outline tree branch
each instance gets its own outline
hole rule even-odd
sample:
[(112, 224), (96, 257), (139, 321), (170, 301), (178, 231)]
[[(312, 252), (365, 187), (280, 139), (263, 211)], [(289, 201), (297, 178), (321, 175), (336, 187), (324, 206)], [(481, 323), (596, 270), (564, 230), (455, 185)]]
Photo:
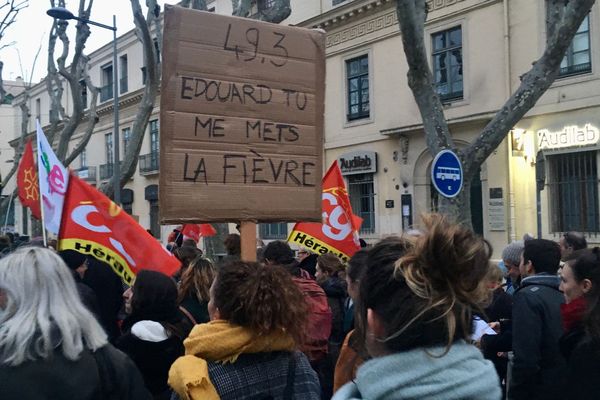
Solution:
[(450, 134), (444, 114), (442, 105), (434, 86), (432, 74), (429, 67), (427, 52), (424, 39), (424, 24), (427, 13), (425, 0), (397, 0), (397, 12), (404, 50), (409, 68), (407, 76), (409, 85), (421, 113), (429, 151), (434, 154), (445, 148), (454, 148), (454, 144)]
[(565, 8), (561, 25), (557, 26), (553, 35), (547, 42), (546, 48), (543, 54), (534, 64), (530, 71), (522, 76), (520, 86), (506, 102), (500, 110), (487, 125), (481, 134), (464, 152), (465, 161), (471, 165), (479, 166), (488, 158), (515, 125), (537, 101), (552, 84), (558, 75), (560, 64), (577, 30), (596, 0), (570, 0)]

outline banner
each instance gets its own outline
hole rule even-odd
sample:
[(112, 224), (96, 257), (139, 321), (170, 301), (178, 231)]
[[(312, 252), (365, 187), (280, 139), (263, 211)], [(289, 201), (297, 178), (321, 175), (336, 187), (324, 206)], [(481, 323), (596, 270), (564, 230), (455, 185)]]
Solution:
[(185, 224), (182, 229), (181, 233), (185, 238), (189, 238), (193, 239), (197, 244), (201, 237), (208, 237), (216, 235), (217, 232), (214, 227), (210, 224)]
[(335, 160), (324, 177), (322, 184), (323, 188), (322, 197), (323, 223), (310, 223), (304, 222), (296, 223), (287, 240), (305, 248), (316, 254), (334, 253), (345, 262), (360, 248), (358, 232), (362, 220), (353, 214), (345, 184), (338, 164)]
[(33, 217), (39, 220), (41, 216), (38, 175), (35, 165), (31, 140), (29, 140), (26, 145), (18, 167), (17, 178), (18, 195), (21, 203), (24, 206), (30, 208)]
[(131, 285), (136, 274), (143, 269), (155, 270), (171, 277), (180, 267), (180, 262), (129, 215), (103, 194), (96, 189), (75, 176), (71, 175), (64, 208), (64, 216), (59, 237), (59, 250), (71, 249), (96, 258), (101, 261), (108, 263), (127, 285)]
[(55, 234), (59, 233), (61, 222), (64, 201), (69, 179), (69, 175), (66, 169), (57, 158), (46, 138), (38, 120), (36, 120), (37, 138), (37, 149), (39, 184), (40, 194), (42, 198), (43, 208), (43, 221), (46, 230)]

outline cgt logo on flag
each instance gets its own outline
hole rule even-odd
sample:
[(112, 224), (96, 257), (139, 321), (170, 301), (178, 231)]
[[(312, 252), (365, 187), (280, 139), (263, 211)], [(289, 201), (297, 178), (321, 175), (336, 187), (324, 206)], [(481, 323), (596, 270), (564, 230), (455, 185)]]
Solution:
[(109, 264), (116, 273), (121, 276), (124, 282), (131, 285), (137, 273), (142, 269), (148, 269), (158, 271), (170, 276), (180, 268), (180, 262), (153, 238), (132, 218), (106, 196), (77, 177), (72, 174), (67, 192), (60, 235), (59, 250), (71, 249), (94, 257)]
[(362, 220), (353, 214), (345, 184), (336, 160), (323, 177), (322, 208), (323, 223), (296, 223), (287, 240), (318, 254), (333, 253), (346, 262), (360, 247), (358, 236), (358, 230)]

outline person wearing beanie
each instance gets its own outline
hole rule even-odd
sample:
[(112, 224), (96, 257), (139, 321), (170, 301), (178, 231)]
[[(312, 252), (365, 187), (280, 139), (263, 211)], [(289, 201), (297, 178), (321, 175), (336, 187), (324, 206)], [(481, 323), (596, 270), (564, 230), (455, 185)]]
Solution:
[(524, 245), (524, 241), (515, 241), (506, 246), (502, 253), (502, 260), (508, 272), (507, 287), (506, 292), (512, 296), (519, 287), (521, 278), (519, 270), (521, 255), (523, 253)]
[(80, 298), (88, 310), (92, 312), (97, 319), (99, 314), (99, 305), (97, 297), (94, 291), (82, 281), (83, 278), (87, 269), (86, 256), (76, 251), (68, 249), (59, 251), (59, 255), (70, 270), (75, 281)]

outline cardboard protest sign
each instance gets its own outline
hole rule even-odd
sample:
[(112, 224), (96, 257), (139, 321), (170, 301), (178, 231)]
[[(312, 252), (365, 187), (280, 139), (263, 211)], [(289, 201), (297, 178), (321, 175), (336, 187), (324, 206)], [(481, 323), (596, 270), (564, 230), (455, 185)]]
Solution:
[(321, 190), (325, 57), (324, 32), (267, 23), (165, 5), (161, 100), (160, 209), (162, 223), (205, 222), (243, 220), (274, 221), (292, 220), (321, 221)]

